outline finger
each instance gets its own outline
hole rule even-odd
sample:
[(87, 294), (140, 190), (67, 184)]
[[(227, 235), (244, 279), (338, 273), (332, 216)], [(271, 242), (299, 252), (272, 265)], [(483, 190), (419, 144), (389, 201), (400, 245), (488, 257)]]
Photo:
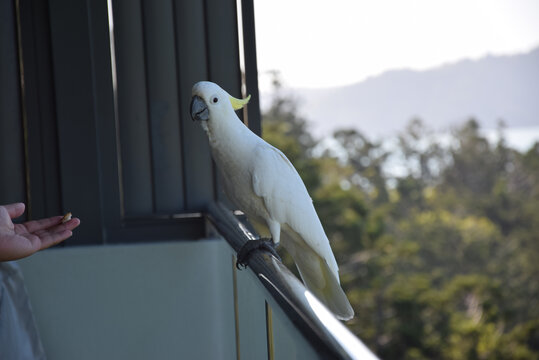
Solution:
[(22, 224), (21, 224), (27, 232), (31, 233), (42, 230), (47, 229), (59, 224), (61, 222), (62, 216), (54, 216), (56, 217), (52, 217), (38, 220), (29, 221)]
[(57, 244), (63, 241), (72, 236), (72, 232), (73, 231), (65, 229), (67, 230), (61, 230), (54, 232), (47, 232), (43, 234), (40, 236), (41, 242), (41, 249), (39, 250), (42, 250)]
[(23, 203), (15, 203), (11, 204), (5, 205), (4, 206), (8, 213), (11, 219), (17, 218), (23, 214), (25, 209), (25, 204)]
[(73, 218), (68, 221), (62, 224), (67, 230), (72, 230), (79, 226), (80, 224), (80, 219), (78, 218)]
[(72, 218), (72, 219), (64, 223), (60, 222), (52, 226), (44, 228), (39, 229), (33, 232), (34, 233), (39, 236), (41, 236), (46, 233), (53, 233), (60, 232), (66, 230), (72, 230), (78, 226), (80, 225), (80, 219), (76, 218)]

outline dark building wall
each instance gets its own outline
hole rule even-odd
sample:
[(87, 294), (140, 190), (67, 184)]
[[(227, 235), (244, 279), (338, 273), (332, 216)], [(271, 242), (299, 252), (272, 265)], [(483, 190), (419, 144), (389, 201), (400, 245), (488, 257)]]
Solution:
[[(221, 197), (205, 135), (189, 116), (190, 91), (193, 84), (201, 80), (215, 81), (235, 96), (241, 96), (242, 77), (240, 66), (236, 0), (181, 1), (81, 0), (3, 0), (2, 4), (0, 111), (0, 204), (16, 201), (27, 201), (30, 218), (39, 218), (69, 211), (83, 220), (73, 244), (95, 244), (108, 242), (141, 241), (174, 238), (196, 238), (204, 235), (203, 213), (209, 203)], [(257, 94), (252, 3), (248, 2), (244, 11), (245, 65), (252, 74), (246, 73), (248, 92)], [(249, 106), (249, 125), (256, 131), (260, 130), (258, 101)]]
[(0, 197), (4, 202), (26, 201), (25, 170), (23, 139), (23, 129), (21, 107), (17, 43), (17, 27), (14, 2), (2, 1), (0, 5), (0, 107)]

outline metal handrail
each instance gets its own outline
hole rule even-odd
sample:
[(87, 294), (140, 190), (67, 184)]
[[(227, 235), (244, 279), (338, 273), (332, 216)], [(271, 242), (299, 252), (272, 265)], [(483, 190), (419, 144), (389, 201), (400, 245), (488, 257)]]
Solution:
[[(254, 251), (248, 261), (248, 267), (257, 277), (281, 307), (293, 323), (323, 358), (340, 359), (378, 359), (375, 355), (337, 319), (330, 312), (281, 262), (267, 252)], [(249, 225), (239, 220), (230, 209), (220, 203), (212, 203), (208, 209), (208, 219), (236, 252), (248, 241), (259, 237), (249, 229)]]

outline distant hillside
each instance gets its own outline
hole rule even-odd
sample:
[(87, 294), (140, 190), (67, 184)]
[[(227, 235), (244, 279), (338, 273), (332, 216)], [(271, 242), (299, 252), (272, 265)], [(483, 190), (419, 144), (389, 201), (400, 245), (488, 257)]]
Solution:
[(539, 47), (530, 53), (510, 56), (489, 56), (476, 61), (466, 60), (425, 71), (400, 70), (390, 71), (356, 84), (342, 87), (322, 89), (293, 89), (302, 102), (300, 109), (312, 124), (316, 134), (321, 135), (342, 127), (355, 127), (370, 135), (376, 136), (392, 134), (401, 129), (412, 117), (421, 117), (431, 128), (444, 130), (473, 116), (478, 120), (483, 128), (494, 128), (502, 118), (509, 127), (539, 126)]

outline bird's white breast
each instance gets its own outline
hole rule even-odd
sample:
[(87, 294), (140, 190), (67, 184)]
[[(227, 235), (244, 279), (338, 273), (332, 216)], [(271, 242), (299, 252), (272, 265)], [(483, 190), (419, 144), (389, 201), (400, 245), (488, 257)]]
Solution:
[[(251, 171), (253, 163), (252, 157), (254, 144), (253, 139), (244, 139), (237, 141), (226, 141), (223, 139), (210, 137), (210, 144), (212, 151), (212, 155), (221, 174), (225, 193), (248, 217), (254, 217), (266, 219), (268, 215), (264, 205), (263, 200), (254, 193), (252, 183), (252, 175)], [(248, 137), (257, 135), (251, 133)]]

